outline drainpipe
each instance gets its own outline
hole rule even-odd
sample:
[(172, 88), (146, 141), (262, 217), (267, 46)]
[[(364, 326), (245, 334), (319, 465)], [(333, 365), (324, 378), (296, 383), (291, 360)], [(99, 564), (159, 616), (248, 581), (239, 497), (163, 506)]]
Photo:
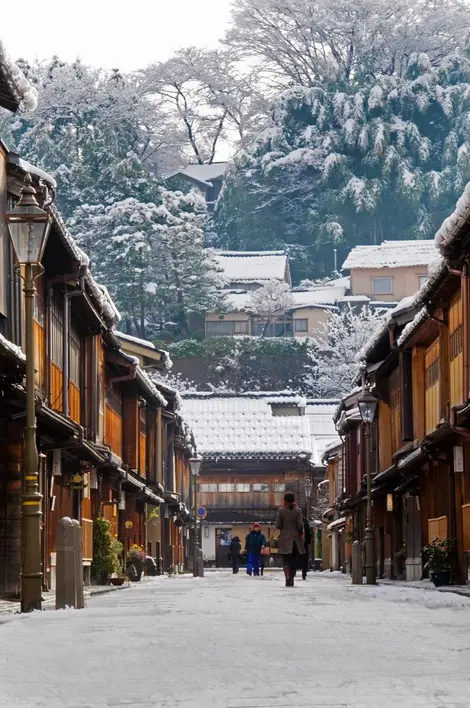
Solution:
[(135, 379), (136, 378), (136, 374), (138, 363), (129, 363), (129, 373), (125, 375), (109, 379), (109, 383), (108, 390), (110, 390), (113, 383), (123, 382)]
[(84, 274), (79, 277), (79, 288), (70, 291), (66, 291), (64, 295), (64, 318), (63, 341), (63, 388), (62, 392), (63, 414), (68, 417), (69, 415), (69, 393), (68, 389), (69, 379), (69, 365), (70, 361), (69, 356), (69, 339), (70, 317), (70, 300), (73, 298), (85, 293), (85, 279)]

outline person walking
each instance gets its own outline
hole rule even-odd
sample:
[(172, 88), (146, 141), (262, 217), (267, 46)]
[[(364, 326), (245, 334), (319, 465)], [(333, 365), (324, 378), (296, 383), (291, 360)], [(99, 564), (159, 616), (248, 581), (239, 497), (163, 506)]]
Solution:
[(306, 581), (307, 577), (310, 551), (310, 546), (312, 539), (312, 535), (310, 527), (308, 521), (304, 516), (303, 523), (303, 541), (305, 550), (305, 554), (300, 557), (300, 563), (302, 574), (302, 579)]
[(237, 574), (239, 572), (240, 562), (240, 555), (242, 546), (240, 540), (238, 536), (234, 536), (230, 544), (230, 548), (232, 567), (233, 574)]
[(252, 529), (246, 538), (245, 547), (248, 556), (247, 569), (246, 571), (248, 575), (260, 576), (260, 568), (261, 550), (268, 544), (264, 535), (263, 535), (259, 524), (255, 523)]
[(304, 530), (303, 515), (301, 511), (297, 506), (295, 502), (295, 497), (293, 493), (289, 492), (285, 494), (283, 506), (278, 511), (276, 523), (276, 528), (280, 530), (279, 543), (279, 552), (283, 557), (283, 566), (285, 577), (285, 583), (286, 587), (293, 587), (298, 557), (305, 555), (305, 548), (302, 536)]

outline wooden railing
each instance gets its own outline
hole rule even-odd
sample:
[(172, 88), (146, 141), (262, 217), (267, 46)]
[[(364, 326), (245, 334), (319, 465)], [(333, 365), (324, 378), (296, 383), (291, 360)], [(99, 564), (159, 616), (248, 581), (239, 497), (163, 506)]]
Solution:
[(110, 406), (106, 404), (105, 409), (105, 441), (110, 447), (115, 454), (122, 458), (122, 419), (120, 415), (113, 410)]
[(50, 385), (51, 389), (51, 395), (50, 404), (52, 409), (58, 411), (62, 411), (62, 407), (63, 399), (62, 401), (63, 389), (63, 373), (52, 361), (50, 365), (51, 379)]
[(81, 423), (81, 410), (80, 389), (77, 387), (70, 381), (69, 384), (69, 412), (70, 418), (79, 424)]
[(439, 340), (436, 340), (426, 352), (425, 357), (425, 389), (426, 433), (428, 434), (435, 430), (440, 420), (440, 392), (439, 355), (440, 353)]
[(140, 431), (139, 438), (139, 471), (144, 477), (146, 474), (146, 448), (147, 442), (146, 435)]
[(82, 518), (82, 524), (81, 522), (82, 532), (82, 549), (83, 561), (91, 562), (93, 559), (93, 521), (89, 519)]
[(448, 521), (447, 516), (435, 517), (437, 518), (428, 519), (428, 542), (431, 543), (436, 539), (445, 540), (448, 536)]
[(35, 377), (35, 381), (38, 388), (42, 391), (44, 390), (45, 370), (45, 330), (35, 319), (33, 323), (35, 340), (35, 368), (36, 372)]

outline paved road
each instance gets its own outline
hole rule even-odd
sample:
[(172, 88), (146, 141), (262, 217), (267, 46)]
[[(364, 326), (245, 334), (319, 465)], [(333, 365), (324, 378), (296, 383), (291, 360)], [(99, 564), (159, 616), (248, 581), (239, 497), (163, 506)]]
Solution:
[(277, 707), (379, 708), (470, 707), (470, 599), (419, 590), (353, 587), (340, 578), (314, 576), (294, 589), (284, 588), (278, 572), (261, 578), (233, 577), (227, 573), (208, 573), (205, 579), (182, 578), (150, 580), (132, 588), (89, 600), (87, 610), (39, 613), (0, 620), (0, 706), (11, 708), (124, 708), (252, 708)]

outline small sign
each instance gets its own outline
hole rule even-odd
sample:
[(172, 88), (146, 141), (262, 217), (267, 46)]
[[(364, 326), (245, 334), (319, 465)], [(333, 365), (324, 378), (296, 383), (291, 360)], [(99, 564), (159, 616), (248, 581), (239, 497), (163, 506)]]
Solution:
[(61, 457), (61, 450), (59, 449), (54, 449), (53, 451), (52, 474), (55, 476), (61, 476), (62, 474)]
[(454, 473), (464, 473), (464, 453), (463, 446), (454, 446), (453, 451)]
[(386, 504), (387, 512), (393, 512), (393, 494), (389, 493), (390, 494), (387, 494)]
[(205, 507), (198, 507), (197, 512), (197, 517), (202, 520), (206, 518), (207, 516), (207, 511)]

